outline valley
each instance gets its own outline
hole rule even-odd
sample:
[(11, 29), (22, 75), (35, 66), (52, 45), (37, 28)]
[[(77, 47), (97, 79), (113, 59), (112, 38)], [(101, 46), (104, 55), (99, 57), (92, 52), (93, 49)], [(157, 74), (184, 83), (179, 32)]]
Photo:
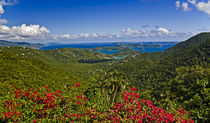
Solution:
[[(44, 86), (48, 86), (54, 90), (61, 89), (65, 96), (71, 95), (68, 91), (74, 82), (79, 82), (81, 84), (81, 88), (78, 92), (84, 92), (85, 96), (89, 101), (90, 105), (95, 106), (98, 110), (103, 112), (106, 108), (111, 106), (115, 101), (119, 100), (120, 92), (124, 90), (127, 87), (135, 86), (141, 96), (141, 98), (153, 101), (155, 105), (171, 111), (178, 108), (177, 105), (179, 105), (189, 112), (195, 121), (208, 121), (209, 119), (210, 104), (209, 85), (210, 69), (209, 65), (210, 57), (210, 33), (202, 33), (182, 42), (177, 44), (164, 51), (158, 52), (141, 52), (133, 50), (131, 47), (141, 48), (142, 47), (160, 47), (158, 44), (147, 44), (143, 45), (137, 44), (130, 44), (126, 45), (122, 44), (118, 46), (87, 48), (58, 48), (47, 50), (41, 50), (18, 45), (13, 46), (9, 45), (0, 48), (0, 96), (1, 98), (7, 95), (10, 90), (21, 88), (37, 88)], [(107, 53), (97, 52), (105, 50), (108, 51), (117, 50), (119, 52), (111, 53)], [(113, 98), (113, 92), (117, 93)], [(105, 90), (109, 90), (111, 92), (103, 91)], [(114, 101), (110, 101), (112, 97)]]
[(0, 0), (0, 123), (210, 123), (210, 17), (210, 0)]

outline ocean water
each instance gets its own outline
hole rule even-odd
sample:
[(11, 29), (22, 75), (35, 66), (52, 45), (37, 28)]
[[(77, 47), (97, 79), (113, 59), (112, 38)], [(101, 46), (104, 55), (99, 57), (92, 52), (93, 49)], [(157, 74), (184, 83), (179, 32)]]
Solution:
[(118, 52), (120, 50), (99, 50), (101, 51), (97, 51), (95, 52), (100, 52), (106, 54), (112, 54)]
[(78, 44), (59, 44), (51, 45), (39, 48), (41, 49), (39, 50), (49, 50), (61, 48), (89, 48), (104, 47), (111, 47), (118, 46), (118, 44), (114, 43), (82, 43)]
[(138, 48), (134, 47), (132, 48), (136, 51), (143, 52), (157, 52), (164, 51), (169, 48), (173, 47), (175, 44), (172, 44), (168, 45), (161, 45), (161, 47), (146, 47)]
[[(105, 47), (110, 47), (119, 46), (121, 44), (138, 44), (136, 43), (84, 43), (80, 44), (58, 44), (50, 45), (40, 48), (40, 50), (49, 50), (61, 48), (85, 48), (89, 49), (87, 48)], [(155, 52), (164, 51), (169, 48), (177, 44), (179, 42), (139, 42), (137, 43), (144, 44), (158, 44), (161, 46), (159, 47), (141, 47), (143, 48), (132, 47), (135, 51), (144, 52)], [(101, 51), (97, 51), (95, 52), (99, 52), (107, 54), (112, 54), (118, 52), (118, 50), (99, 50)]]

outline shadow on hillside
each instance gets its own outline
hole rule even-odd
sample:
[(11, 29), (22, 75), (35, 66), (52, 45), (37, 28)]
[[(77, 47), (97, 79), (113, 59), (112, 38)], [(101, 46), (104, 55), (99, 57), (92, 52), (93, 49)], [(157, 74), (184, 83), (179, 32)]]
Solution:
[(113, 61), (113, 59), (81, 59), (77, 61), (80, 63), (92, 63), (90, 64), (96, 63), (100, 63), (104, 62)]

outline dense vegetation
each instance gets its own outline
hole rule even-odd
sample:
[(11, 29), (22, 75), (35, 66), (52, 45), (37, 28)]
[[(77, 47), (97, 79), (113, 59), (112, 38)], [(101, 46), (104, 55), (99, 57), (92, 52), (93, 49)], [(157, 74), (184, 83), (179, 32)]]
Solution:
[[(110, 116), (110, 117), (108, 119), (105, 115), (95, 118), (100, 122), (103, 118), (107, 120), (114, 121), (113, 119), (109, 119), (111, 116), (119, 118), (126, 121), (126, 117), (122, 118), (124, 112), (111, 114), (107, 114), (107, 110), (111, 110), (123, 101), (121, 95), (125, 91), (130, 87), (133, 86), (137, 87), (138, 91), (136, 94), (140, 94), (140, 99), (151, 100), (155, 106), (157, 106), (166, 110), (166, 112), (174, 113), (182, 107), (185, 111), (189, 112), (189, 117), (196, 121), (210, 121), (210, 90), (209, 86), (210, 74), (210, 33), (202, 33), (180, 43), (164, 52), (150, 53), (143, 53), (132, 51), (132, 49), (127, 48), (123, 48), (117, 53), (110, 55), (108, 55), (91, 50), (67, 48), (52, 50), (48, 50), (44, 51), (35, 49), (20, 47), (0, 47), (0, 96), (2, 97), (0, 103), (4, 103), (15, 96), (7, 93), (19, 88), (35, 88), (45, 86), (50, 86), (53, 91), (61, 89), (65, 98), (64, 102), (59, 102), (58, 112), (52, 115), (45, 115), (43, 120), (49, 120), (53, 121), (59, 111), (60, 112), (64, 112), (62, 106), (72, 105), (74, 97), (73, 93), (81, 94), (83, 92), (83, 96), (87, 101), (85, 106), (91, 108), (96, 107), (96, 114), (100, 112)], [(81, 89), (76, 91), (72, 88), (72, 84), (79, 81), (81, 82)], [(32, 120), (42, 119), (40, 115), (35, 114), (35, 118), (31, 115), (24, 116)], [(69, 109), (67, 113), (78, 112), (81, 107), (77, 108), (73, 110)], [(115, 56), (124, 56), (128, 55), (126, 58), (118, 60), (114, 59)], [(89, 121), (92, 119), (76, 119), (83, 121)], [(18, 101), (28, 101), (28, 98), (21, 99)], [(129, 114), (129, 110), (124, 113), (133, 116), (135, 114)], [(149, 122), (149, 119), (144, 119), (145, 122)], [(147, 111), (154, 110), (150, 107)], [(128, 121), (135, 120), (127, 118)], [(64, 114), (59, 113), (60, 116)], [(71, 118), (66, 121), (72, 120)], [(13, 100), (15, 103), (16, 99)], [(138, 115), (139, 117), (143, 115)], [(160, 121), (167, 122), (162, 120)]]
[(155, 58), (152, 59), (156, 61), (152, 63), (150, 55), (154, 57), (154, 54), (149, 54), (142, 60), (134, 58), (122, 66), (113, 69), (119, 69), (119, 71), (123, 71), (128, 74), (133, 81), (133, 84), (140, 88), (142, 93), (146, 93), (148, 95), (144, 97), (152, 100), (159, 105), (169, 108), (173, 109), (174, 104), (180, 104), (187, 109), (192, 112), (193, 116), (197, 119), (202, 119), (209, 120), (210, 112), (210, 97), (209, 88), (210, 70), (209, 66), (210, 56), (210, 33), (202, 33), (186, 41), (179, 44), (163, 53), (159, 53)]
[(171, 113), (160, 108), (153, 106), (152, 102), (144, 99), (140, 99), (140, 95), (135, 91), (137, 91), (135, 87), (131, 87), (128, 92), (124, 91), (121, 96), (118, 102), (115, 102), (113, 106), (108, 109), (104, 112), (100, 112), (96, 107), (90, 107), (87, 100), (83, 94), (74, 94), (75, 90), (80, 87), (80, 83), (76, 83), (72, 85), (71, 94), (71, 98), (67, 98), (63, 96), (61, 90), (57, 90), (56, 92), (52, 92), (49, 87), (43, 87), (40, 89), (28, 88), (30, 89), (21, 90), (19, 89), (9, 93), (5, 100), (1, 105), (0, 117), (2, 122), (32, 122), (33, 120), (34, 123), (39, 122), (85, 122), (137, 122), (141, 123), (146, 122), (186, 122), (193, 123), (194, 121), (189, 118), (189, 113), (181, 109)]

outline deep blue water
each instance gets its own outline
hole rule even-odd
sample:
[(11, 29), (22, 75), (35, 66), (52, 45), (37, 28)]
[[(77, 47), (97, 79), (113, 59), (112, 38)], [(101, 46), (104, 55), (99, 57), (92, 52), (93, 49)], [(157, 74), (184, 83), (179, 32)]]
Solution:
[(106, 54), (112, 54), (118, 52), (120, 50), (99, 50), (101, 51), (97, 51), (95, 52), (100, 52)]
[[(108, 47), (119, 46), (119, 44), (123, 44), (121, 43), (84, 43), (80, 44), (59, 44), (51, 45), (40, 48), (40, 50), (49, 50), (61, 48), (89, 48), (104, 47)], [(136, 51), (145, 52), (156, 52), (163, 51), (177, 44), (179, 42), (140, 42), (138, 43), (145, 44), (160, 44), (160, 47), (144, 47), (140, 48), (134, 47), (132, 48)], [(99, 52), (107, 54), (112, 54), (118, 52), (118, 50), (103, 50), (99, 51), (96, 52)], [(131, 44), (133, 43), (122, 43), (124, 44)]]
[(40, 48), (40, 50), (50, 50), (60, 48), (89, 48), (104, 47), (109, 47), (118, 46), (118, 44), (116, 43), (82, 43), (80, 44), (63, 44), (51, 45)]
[(132, 48), (136, 51), (145, 52), (155, 52), (164, 51), (169, 48), (175, 45), (176, 44), (171, 44), (169, 45), (163, 45), (160, 47), (154, 47), (156, 48), (152, 47), (148, 47), (138, 48), (134, 47)]

